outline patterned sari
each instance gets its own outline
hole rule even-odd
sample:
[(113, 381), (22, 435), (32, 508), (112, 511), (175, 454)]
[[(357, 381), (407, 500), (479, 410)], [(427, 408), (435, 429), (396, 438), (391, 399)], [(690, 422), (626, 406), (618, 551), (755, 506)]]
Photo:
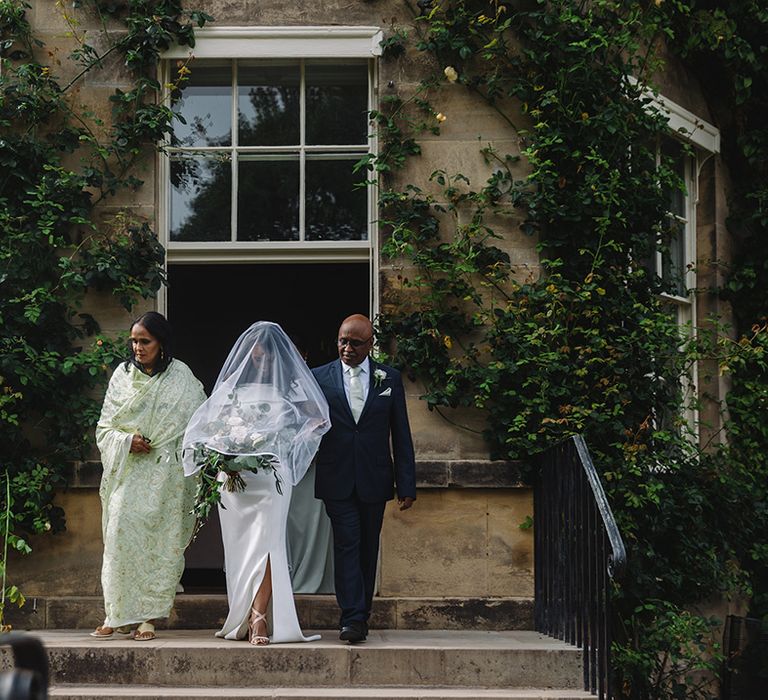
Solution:
[[(202, 385), (183, 362), (173, 359), (164, 372), (154, 376), (146, 375), (132, 365), (120, 364), (111, 378), (96, 431), (96, 441), (102, 457), (103, 471), (100, 489), (104, 547), (102, 579), (106, 616), (104, 624), (112, 628), (169, 616), (184, 565), (184, 551), (190, 539), (194, 522), (191, 512), (197, 480), (185, 478), (180, 461), (180, 444), (189, 419), (205, 398)], [(130, 453), (131, 439), (136, 432), (152, 440), (150, 453)]]

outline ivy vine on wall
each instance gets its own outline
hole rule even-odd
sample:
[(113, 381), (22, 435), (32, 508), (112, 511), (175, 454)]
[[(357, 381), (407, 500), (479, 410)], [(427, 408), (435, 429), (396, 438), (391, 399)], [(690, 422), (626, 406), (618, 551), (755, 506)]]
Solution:
[[(360, 164), (384, 180), (380, 202), (385, 255), (392, 261), (384, 283), (380, 332), (392, 341), (394, 360), (425, 385), (423, 398), (434, 410), (483, 409), (492, 457), (525, 460), (568, 434), (583, 433), (596, 459), (629, 549), (629, 574), (619, 591), (615, 636), (617, 687), (629, 698), (708, 697), (708, 676), (720, 668), (711, 620), (690, 612), (689, 608), (716, 594), (753, 596), (753, 614), (765, 615), (767, 553), (760, 543), (767, 526), (766, 463), (751, 450), (768, 446), (766, 430), (750, 432), (749, 450), (740, 440), (761, 416), (766, 387), (764, 322), (754, 316), (737, 343), (719, 318), (697, 328), (680, 328), (662, 294), (673, 290), (648, 262), (657, 254), (670, 256), (669, 193), (686, 187), (659, 145), (668, 134), (667, 119), (655, 109), (645, 90), (664, 67), (661, 48), (675, 46), (683, 59), (695, 56), (699, 65), (718, 64), (744, 101), (739, 110), (752, 115), (762, 103), (746, 88), (763, 73), (766, 31), (745, 30), (754, 3), (616, 2), (434, 0), (412, 4), (413, 25), (394, 27), (385, 43), (385, 61), (408, 61), (415, 50), (430, 56), (436, 70), (410, 95), (391, 89), (374, 115), (382, 148)], [(498, 112), (521, 147), (510, 153), (487, 146), (483, 151), (490, 176), (478, 183), (461, 172), (434, 171), (430, 182), (403, 183), (409, 172), (401, 167), (421, 154), (420, 136), (439, 131), (450, 117), (440, 102), (456, 90)], [(697, 407), (697, 397), (684, 389), (694, 380), (693, 369), (703, 360), (713, 360), (738, 383), (756, 376), (734, 405), (737, 410), (727, 425), (732, 445), (700, 451), (685, 410)], [(746, 177), (737, 191), (741, 221), (765, 226), (764, 178), (753, 183)], [(533, 273), (509, 260), (505, 240), (522, 233), (536, 237), (541, 268)], [(755, 258), (731, 277), (731, 291), (740, 284), (764, 294)], [(749, 128), (733, 145), (743, 161), (765, 138)], [(733, 92), (719, 91), (709, 96), (729, 108)], [(713, 25), (729, 28), (719, 41), (710, 38)], [(754, 156), (754, 169), (767, 161)]]
[[(164, 280), (164, 251), (148, 223), (113, 205), (107, 217), (103, 208), (119, 194), (132, 192), (143, 186), (137, 168), (146, 152), (164, 137), (174, 116), (159, 98), (162, 87), (154, 77), (160, 53), (174, 43), (194, 46), (194, 25), (203, 26), (211, 17), (199, 12), (185, 11), (178, 0), (78, 0), (73, 7), (51, 2), (49, 7), (67, 23), (75, 49), (66, 57), (34, 35), (27, 16), (32, 6), (20, 0), (0, 0), (0, 303), (0, 508), (6, 549), (30, 552), (30, 536), (65, 528), (64, 512), (52, 500), (69, 463), (87, 457), (98, 412), (97, 390), (106, 382), (109, 367), (125, 355), (123, 345), (100, 335), (97, 320), (82, 308), (87, 294), (108, 289), (129, 311), (139, 298), (153, 296)], [(122, 63), (127, 83), (110, 97), (111, 116), (103, 117), (86, 104), (85, 77), (115, 69)], [(5, 557), (2, 562), (2, 602), (23, 603), (23, 592), (6, 580)]]

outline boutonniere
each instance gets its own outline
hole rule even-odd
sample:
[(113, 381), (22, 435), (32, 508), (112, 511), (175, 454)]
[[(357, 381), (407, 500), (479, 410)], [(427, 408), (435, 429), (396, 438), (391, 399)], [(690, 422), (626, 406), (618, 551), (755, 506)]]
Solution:
[(387, 376), (387, 372), (379, 368), (374, 371), (373, 377), (374, 379), (374, 387), (379, 387), (383, 381)]

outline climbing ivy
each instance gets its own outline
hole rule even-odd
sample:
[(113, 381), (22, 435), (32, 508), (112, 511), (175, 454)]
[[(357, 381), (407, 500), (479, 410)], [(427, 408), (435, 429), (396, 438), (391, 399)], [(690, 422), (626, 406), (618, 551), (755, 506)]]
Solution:
[[(740, 440), (759, 417), (766, 394), (764, 353), (767, 331), (754, 310), (737, 343), (719, 318), (698, 327), (681, 327), (667, 298), (686, 271), (661, 278), (650, 263), (658, 252), (671, 267), (670, 192), (685, 190), (663, 143), (669, 138), (667, 121), (650, 100), (654, 75), (664, 70), (663, 52), (673, 45), (694, 72), (717, 62), (732, 91), (715, 91), (711, 97), (728, 107), (738, 96), (739, 114), (756, 115), (762, 108), (749, 89), (764, 68), (765, 33), (740, 31), (734, 17), (751, 18), (755, 3), (721, 4), (553, 0), (522, 3), (454, 0), (416, 4), (411, 27), (399, 27), (390, 35), (385, 60), (408, 60), (415, 49), (429, 56), (437, 70), (411, 95), (392, 89), (376, 118), (381, 154), (361, 163), (383, 179), (381, 206), (385, 256), (390, 260), (379, 327), (400, 366), (423, 383), (426, 404), (439, 412), (482, 409), (491, 456), (525, 460), (567, 435), (583, 432), (593, 452), (629, 550), (629, 574), (617, 593), (618, 610), (615, 622), (618, 688), (628, 697), (706, 697), (707, 684), (693, 679), (717, 668), (717, 657), (702, 654), (712, 641), (711, 623), (686, 609), (719, 592), (764, 596), (767, 553), (759, 544), (768, 522), (764, 484), (768, 469)], [(491, 145), (482, 149), (489, 174), (484, 181), (471, 181), (463, 172), (434, 171), (429, 182), (409, 182), (401, 166), (420, 154), (420, 137), (452, 119), (439, 105), (451, 90), (494, 109), (510, 128), (504, 142), (517, 141), (520, 148), (506, 153)], [(686, 387), (711, 364), (732, 374), (737, 393), (729, 428), (732, 445), (699, 449), (688, 416), (699, 401)], [(735, 189), (740, 223), (764, 222), (764, 179), (748, 179)], [(736, 267), (723, 294), (746, 288), (762, 300), (760, 257)], [(515, 263), (508, 254), (510, 238), (531, 235), (540, 256), (537, 270)], [(765, 133), (739, 133), (741, 159), (765, 167), (757, 149)], [(710, 38), (713, 25), (730, 27), (727, 41)]]
[[(27, 17), (31, 5), (19, 0), (0, 0), (0, 393), (0, 510), (3, 516), (4, 548), (24, 553), (31, 551), (31, 536), (64, 529), (64, 513), (54, 500), (55, 489), (65, 485), (64, 475), (70, 462), (89, 456), (93, 427), (98, 415), (97, 389), (104, 385), (109, 367), (125, 355), (124, 345), (100, 334), (97, 320), (84, 309), (87, 297), (111, 292), (127, 311), (141, 298), (152, 297), (164, 281), (164, 251), (147, 222), (113, 203), (115, 195), (134, 192), (143, 185), (137, 164), (168, 130), (174, 115), (160, 98), (162, 88), (154, 74), (161, 52), (173, 44), (194, 45), (193, 26), (201, 26), (211, 18), (202, 13), (184, 11), (178, 0), (78, 0), (71, 8), (63, 3), (50, 3), (68, 25), (74, 48), (66, 57), (34, 34)], [(84, 78), (120, 68), (127, 86), (113, 90), (110, 117), (101, 116), (85, 103)], [(23, 604), (23, 595), (14, 584), (6, 587), (5, 556), (0, 571), (4, 582), (2, 601)]]

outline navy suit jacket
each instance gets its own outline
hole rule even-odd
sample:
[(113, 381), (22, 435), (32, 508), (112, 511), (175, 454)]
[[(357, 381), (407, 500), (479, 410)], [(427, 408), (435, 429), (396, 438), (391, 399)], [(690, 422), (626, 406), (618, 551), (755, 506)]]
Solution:
[[(335, 361), (312, 370), (329, 404), (331, 428), (323, 437), (317, 456), (315, 494), (319, 499), (338, 500), (348, 498), (355, 490), (360, 501), (369, 503), (380, 502), (393, 499), (395, 482), (399, 498), (416, 497), (414, 451), (407, 414), (404, 390), (400, 372), (391, 367), (370, 361), (370, 381), (367, 399), (359, 420), (355, 423), (344, 389), (341, 360)], [(387, 376), (377, 385), (374, 377), (375, 370), (383, 370)]]

